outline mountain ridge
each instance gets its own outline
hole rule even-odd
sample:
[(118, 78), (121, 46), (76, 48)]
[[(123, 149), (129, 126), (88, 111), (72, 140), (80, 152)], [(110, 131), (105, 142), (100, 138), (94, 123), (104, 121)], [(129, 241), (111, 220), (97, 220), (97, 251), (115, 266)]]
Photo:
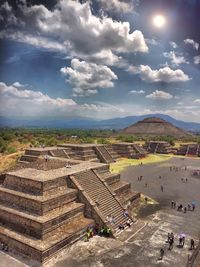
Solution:
[(54, 128), (67, 129), (71, 128), (78, 129), (82, 128), (83, 129), (115, 129), (117, 130), (122, 129), (128, 126), (146, 118), (153, 117), (158, 117), (167, 121), (173, 124), (178, 127), (182, 128), (188, 131), (200, 132), (200, 123), (192, 122), (188, 122), (180, 120), (174, 119), (173, 117), (163, 114), (148, 114), (144, 115), (134, 116), (129, 116), (121, 118), (116, 118), (103, 120), (81, 119), (83, 118), (69, 119), (44, 119), (38, 120), (22, 119), (10, 118), (0, 117), (0, 128), (6, 127), (10, 127), (17, 128), (21, 127), (26, 128), (26, 127), (33, 128)]

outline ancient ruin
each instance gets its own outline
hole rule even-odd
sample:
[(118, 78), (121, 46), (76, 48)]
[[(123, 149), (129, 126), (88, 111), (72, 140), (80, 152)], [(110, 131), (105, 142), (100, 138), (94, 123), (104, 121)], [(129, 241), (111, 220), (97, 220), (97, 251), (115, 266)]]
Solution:
[[(1, 179), (0, 192), (0, 242), (6, 244), (10, 251), (38, 261), (39, 262), (44, 262), (66, 246), (80, 239), (85, 235), (87, 228), (96, 225), (109, 227), (113, 237), (117, 237), (123, 230), (118, 229), (121, 223), (126, 226), (126, 222), (133, 223), (134, 219), (130, 215), (124, 216), (124, 211), (135, 200), (139, 198), (140, 193), (131, 191), (130, 183), (120, 181), (120, 174), (110, 174), (108, 162), (112, 162), (121, 155), (111, 146), (107, 148), (105, 146), (87, 145), (79, 145), (67, 144), (58, 147), (42, 148), (35, 148), (27, 149), (14, 170), (6, 173)], [(116, 219), (112, 224), (106, 218), (111, 215)]]
[(177, 151), (177, 155), (189, 156), (193, 156), (200, 157), (200, 145), (196, 143), (188, 143), (190, 144), (185, 144), (181, 145), (179, 149)]
[(180, 138), (180, 137), (193, 136), (190, 133), (182, 129), (177, 127), (170, 123), (158, 117), (150, 117), (152, 118), (147, 118), (132, 125), (127, 127), (121, 131), (122, 134), (129, 135), (134, 135), (153, 136), (158, 136), (169, 135), (174, 136)]
[(146, 150), (150, 153), (169, 154), (174, 154), (176, 150), (172, 148), (172, 147), (168, 142), (162, 141), (150, 141), (146, 143), (144, 147), (145, 147)]

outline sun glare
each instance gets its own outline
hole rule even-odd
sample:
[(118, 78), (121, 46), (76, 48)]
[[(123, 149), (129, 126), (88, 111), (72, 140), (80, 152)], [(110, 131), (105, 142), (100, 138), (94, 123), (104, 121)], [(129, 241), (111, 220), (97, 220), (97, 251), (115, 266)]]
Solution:
[(154, 15), (153, 22), (154, 26), (158, 27), (159, 28), (163, 27), (165, 25), (166, 21), (165, 17), (161, 15), (156, 15), (155, 17)]

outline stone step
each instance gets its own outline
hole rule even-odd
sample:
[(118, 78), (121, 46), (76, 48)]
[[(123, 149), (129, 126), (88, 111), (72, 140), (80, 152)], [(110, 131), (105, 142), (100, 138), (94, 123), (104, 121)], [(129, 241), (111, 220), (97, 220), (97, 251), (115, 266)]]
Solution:
[(114, 183), (110, 186), (113, 191), (117, 194), (122, 194), (127, 192), (130, 191), (131, 186), (130, 183), (126, 182), (119, 181), (115, 183)]
[(37, 160), (39, 156), (25, 154), (21, 156), (20, 160), (22, 161), (29, 162), (33, 162)]
[(140, 194), (141, 193), (137, 192), (130, 191), (130, 192), (125, 194), (119, 195), (119, 199), (121, 204), (124, 206), (126, 206), (129, 202), (131, 203), (136, 200), (140, 198)]
[(10, 206), (16, 209), (21, 209), (26, 210), (35, 214), (42, 215), (53, 209), (64, 205), (67, 203), (74, 201), (77, 197), (77, 190), (73, 189), (70, 189), (66, 188), (66, 190), (59, 192), (59, 191), (54, 194), (55, 195), (35, 196), (25, 193), (19, 192), (9, 189), (0, 186), (0, 201), (3, 205)]
[(43, 216), (39, 216), (26, 213), (13, 209), (13, 208), (0, 205), (0, 211), (1, 223), (5, 224), (8, 227), (15, 230), (15, 231), (29, 235), (39, 239), (43, 238), (49, 233), (53, 230), (60, 226), (61, 224), (65, 223), (75, 217), (83, 217), (84, 208), (84, 204), (73, 202), (66, 205), (61, 208), (59, 208), (52, 210)]
[(78, 220), (74, 219), (58, 228), (55, 235), (50, 236), (44, 240), (39, 240), (16, 232), (4, 226), (0, 226), (0, 241), (8, 245), (9, 251), (13, 251), (16, 253), (28, 256), (30, 258), (42, 262), (46, 261), (50, 257), (66, 246), (82, 238), (87, 229), (89, 225), (94, 225), (94, 221), (90, 219), (86, 218), (82, 218)]
[(46, 191), (47, 193), (52, 191), (53, 193), (53, 189), (57, 190), (60, 188), (62, 189), (67, 186), (65, 177), (63, 177), (56, 179), (43, 181), (43, 180), (36, 179), (32, 179), (14, 174), (10, 173), (7, 173), (3, 184), (5, 188), (11, 189), (13, 190), (31, 194), (36, 195), (44, 195)]
[(109, 185), (110, 185), (118, 181), (120, 181), (120, 174), (113, 174), (109, 172), (101, 174), (100, 173), (100, 177)]

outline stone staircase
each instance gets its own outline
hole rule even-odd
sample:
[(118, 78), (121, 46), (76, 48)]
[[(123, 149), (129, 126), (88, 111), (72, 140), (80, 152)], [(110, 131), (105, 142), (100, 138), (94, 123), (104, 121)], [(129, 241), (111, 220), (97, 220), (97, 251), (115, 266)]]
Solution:
[(190, 144), (192, 145), (188, 145), (187, 156), (197, 156), (198, 154), (198, 147), (199, 149), (198, 144)]
[(106, 163), (110, 163), (115, 162), (115, 161), (112, 156), (105, 147), (106, 146), (97, 146), (95, 147), (96, 153), (102, 162)]
[(137, 144), (133, 144), (134, 149), (139, 153), (141, 157), (142, 157), (146, 156), (147, 152), (144, 148)]
[[(115, 194), (100, 177), (96, 171), (92, 170), (88, 170), (74, 175), (73, 176), (76, 182), (76, 186), (80, 188), (77, 189), (84, 191), (86, 193), (87, 201), (91, 202), (91, 201), (96, 204), (97, 214), (98, 215), (104, 219), (104, 223), (109, 227), (110, 227), (114, 236), (118, 235), (120, 231), (118, 226), (121, 224), (125, 225), (128, 220), (130, 219), (131, 223), (133, 223), (133, 219), (129, 217), (128, 218), (124, 217), (123, 212), (124, 214), (124, 209), (120, 202), (116, 199)], [(112, 224), (106, 221), (106, 217), (111, 215), (111, 216), (114, 216), (115, 220), (116, 221)]]
[(21, 156), (21, 159), (20, 157), (19, 162), (24, 163), (25, 163), (28, 162), (26, 163), (37, 161), (37, 160), (41, 154), (40, 151), (30, 149), (26, 149), (25, 152), (25, 154)]
[(109, 170), (104, 170), (103, 172), (98, 170), (98, 173), (102, 180), (107, 183), (110, 188), (116, 195), (122, 206), (125, 207), (137, 199), (141, 198), (140, 197), (140, 193), (139, 192), (135, 192), (131, 190), (131, 186), (130, 183), (124, 182), (120, 180), (120, 174), (110, 173)]
[(58, 148), (58, 149), (51, 150), (50, 149), (49, 154), (54, 157), (66, 158), (70, 158), (68, 154), (64, 149)]
[(84, 217), (84, 204), (77, 202), (77, 190), (67, 187), (66, 177), (56, 177), (49, 179), (46, 177), (42, 179), (39, 175), (31, 179), (37, 170), (31, 169), (24, 169), (26, 170), (7, 173), (2, 185), (0, 187), (0, 241), (8, 246), (9, 251), (17, 253), (40, 262), (44, 262), (61, 249), (66, 246), (80, 239), (84, 235), (86, 230), (89, 226), (94, 224), (94, 220)]
[(112, 145), (105, 145), (105, 147), (108, 152), (112, 157), (114, 160), (118, 160), (120, 157), (120, 155), (114, 150)]

